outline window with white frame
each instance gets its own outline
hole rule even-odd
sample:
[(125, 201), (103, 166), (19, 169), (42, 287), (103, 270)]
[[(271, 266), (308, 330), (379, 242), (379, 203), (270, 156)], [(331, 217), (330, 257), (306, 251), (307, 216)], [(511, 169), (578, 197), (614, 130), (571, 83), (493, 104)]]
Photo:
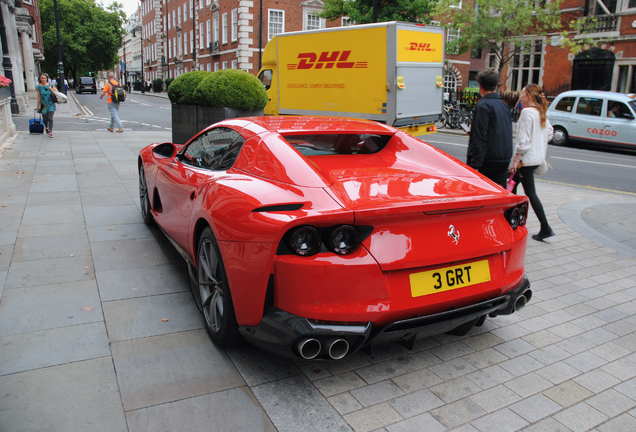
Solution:
[(214, 65), (214, 70), (215, 72), (219, 70), (219, 62), (215, 62)]
[(219, 14), (220, 13), (216, 12), (213, 15), (213, 42), (218, 42), (219, 40)]
[(450, 6), (450, 8), (459, 9), (463, 8), (462, 7), (462, 0), (455, 0)]
[(206, 66), (206, 70), (209, 72), (211, 72), (211, 65), (212, 67), (211, 63), (208, 63)]
[(171, 58), (173, 57), (173, 50), (172, 39), (170, 39), (169, 42), (168, 56)]
[(201, 23), (199, 25), (199, 39), (200, 37), (199, 44), (199, 48), (200, 50), (205, 48), (206, 44), (205, 42), (205, 38), (206, 34), (204, 32), (204, 25), (205, 24)]
[(494, 47), (490, 47), (487, 58), (486, 69), (491, 70), (496, 70), (498, 67), (499, 62), (496, 49)]
[(315, 15), (312, 13), (306, 15), (306, 30), (313, 30), (320, 29), (321, 27), (321, 20), (319, 16)]
[(206, 25), (206, 32), (207, 36), (206, 45), (207, 47), (207, 44), (211, 43), (211, 21), (209, 20), (207, 20)]
[(228, 63), (227, 61), (223, 61), (222, 64), (222, 69), (227, 69)]
[[(446, 41), (447, 45), (455, 43), (457, 43), (458, 40), (460, 35), (460, 28), (455, 29), (449, 28), (446, 29), (447, 34)], [(447, 49), (447, 53), (456, 55), (459, 51), (459, 47), (458, 46), (452, 47), (452, 45)]]
[(194, 43), (194, 30), (190, 30), (190, 43), (191, 51), (194, 51), (195, 46)]
[(237, 41), (238, 35), (238, 9), (233, 9), (231, 12), (231, 41), (233, 42)]
[[(188, 12), (189, 8), (187, 6), (187, 1), (186, 4), (183, 5), (183, 15), (184, 23), (187, 19), (188, 21)], [(190, 1), (190, 8), (191, 6), (191, 0)]]
[[(211, 0), (206, 0), (206, 6), (210, 6), (211, 4)], [(202, 0), (199, 0), (201, 4), (201, 8), (202, 6)]]
[(172, 13), (172, 26), (175, 27), (176, 23), (176, 10), (173, 10)]
[(231, 63), (231, 67), (232, 69), (236, 69), (238, 68), (238, 64), (236, 59), (234, 61), (233, 59)]
[(351, 18), (347, 16), (343, 16), (341, 22), (341, 26), (347, 26), (354, 25), (355, 23)]
[(528, 46), (516, 47), (510, 66), (508, 91), (520, 91), (527, 85), (532, 83), (540, 85), (543, 51), (543, 40), (533, 40)]
[(181, 24), (181, 6), (178, 6), (177, 13), (177, 24)]
[(228, 42), (228, 20), (227, 13), (223, 13), (222, 16), (222, 43), (225, 44)]
[(279, 10), (269, 9), (268, 18), (268, 40), (272, 39), (275, 35), (280, 33), (284, 33), (284, 18), (285, 10)]
[(457, 81), (455, 73), (451, 70), (446, 69), (444, 72), (444, 92), (447, 93), (454, 93), (457, 89)]

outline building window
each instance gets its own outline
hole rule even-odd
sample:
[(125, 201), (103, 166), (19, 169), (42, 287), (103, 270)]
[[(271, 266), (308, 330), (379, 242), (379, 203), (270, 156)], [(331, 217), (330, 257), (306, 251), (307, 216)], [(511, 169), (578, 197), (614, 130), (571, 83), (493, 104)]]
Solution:
[(222, 69), (227, 69), (228, 63), (227, 61), (223, 61), (222, 64)]
[(234, 61), (233, 59), (231, 63), (231, 67), (232, 69), (236, 69), (238, 68), (238, 64), (236, 59)]
[(540, 84), (543, 47), (543, 42), (540, 40), (535, 40), (528, 48), (517, 47), (511, 63), (511, 74), (509, 80), (508, 90), (513, 91), (519, 91), (529, 83)]
[(211, 72), (211, 65), (212, 67), (211, 63), (208, 63), (206, 66), (206, 70), (209, 72)]
[(480, 48), (475, 48), (471, 49), (471, 58), (474, 59), (481, 59), (482, 57), (482, 49)]
[(233, 42), (237, 41), (238, 29), (238, 10), (234, 8), (231, 12), (231, 41)]
[(462, 0), (459, 0), (455, 2), (458, 4), (454, 5), (450, 5), (451, 8), (457, 9), (461, 9), (462, 7)]
[(284, 10), (275, 10), (269, 9), (268, 30), (268, 40), (272, 39), (275, 35), (284, 32)]
[(455, 29), (449, 28), (446, 29), (447, 33), (446, 41), (447, 45), (446, 53), (455, 55), (459, 53), (459, 47), (456, 45), (458, 41), (460, 34), (460, 28)]
[(444, 73), (444, 92), (447, 93), (455, 93), (457, 88), (457, 80), (455, 74), (452, 70), (445, 70)]
[(219, 15), (216, 11), (213, 15), (213, 42), (218, 42), (219, 40)]
[[(188, 4), (187, 3), (183, 5), (183, 12), (184, 18), (183, 16), (184, 22), (187, 20), (188, 20), (188, 12), (189, 8), (185, 6)], [(190, 7), (191, 9), (191, 4), (192, 0), (190, 0)]]
[[(199, 39), (200, 37), (199, 44), (199, 48), (200, 50), (205, 48), (206, 44), (205, 42), (205, 38), (206, 34), (204, 32), (204, 25), (205, 24), (201, 23), (199, 25)], [(208, 20), (208, 24), (209, 26), (209, 22)]]
[(306, 30), (314, 30), (319, 29), (321, 28), (320, 17), (317, 16), (312, 13), (308, 14), (307, 14), (306, 18), (307, 22)]
[(345, 26), (354, 25), (355, 23), (351, 18), (342, 16), (341, 26)]
[(225, 44), (228, 42), (228, 20), (227, 13), (223, 13), (222, 16), (222, 43)]
[(206, 35), (207, 33), (206, 46), (211, 43), (211, 21), (209, 20), (207, 20), (206, 25)]
[(178, 6), (177, 19), (177, 24), (181, 24), (181, 6)]
[(492, 70), (497, 70), (499, 61), (498, 63), (497, 53), (495, 48), (491, 47), (488, 54), (487, 60), (487, 64), (486, 68)]
[(219, 70), (219, 62), (215, 62), (214, 65), (214, 70), (215, 72)]
[(191, 50), (193, 53), (195, 49), (194, 38), (194, 30), (190, 30), (190, 44)]

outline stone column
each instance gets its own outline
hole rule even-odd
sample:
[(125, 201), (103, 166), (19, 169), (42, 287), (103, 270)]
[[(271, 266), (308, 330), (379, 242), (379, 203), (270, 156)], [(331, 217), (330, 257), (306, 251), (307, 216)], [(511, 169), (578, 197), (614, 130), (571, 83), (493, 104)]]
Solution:
[(19, 111), (23, 113), (27, 111), (28, 103), (28, 99), (25, 94), (24, 89), (23, 69), (22, 56), (20, 50), (15, 15), (16, 8), (13, 6), (13, 2), (9, 0), (2, 0), (0, 7), (3, 7), (3, 16), (6, 32), (8, 49), (12, 64), (14, 89)]
[(24, 31), (23, 27), (18, 29), (21, 31), (20, 35), (22, 43), (22, 48), (24, 63), (24, 69), (26, 77), (26, 86), (28, 92), (32, 92), (35, 90), (36, 82), (36, 77), (33, 48), (30, 27), (28, 31)]

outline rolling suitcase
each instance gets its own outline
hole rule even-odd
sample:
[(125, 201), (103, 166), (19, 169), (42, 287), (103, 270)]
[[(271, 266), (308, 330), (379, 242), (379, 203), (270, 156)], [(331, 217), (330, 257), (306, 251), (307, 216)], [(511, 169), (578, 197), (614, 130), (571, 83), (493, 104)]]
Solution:
[(29, 120), (29, 132), (32, 133), (40, 133), (40, 134), (44, 133), (44, 129), (45, 129), (43, 122), (41, 118), (39, 119), (35, 117), (35, 109), (34, 112), (34, 118)]

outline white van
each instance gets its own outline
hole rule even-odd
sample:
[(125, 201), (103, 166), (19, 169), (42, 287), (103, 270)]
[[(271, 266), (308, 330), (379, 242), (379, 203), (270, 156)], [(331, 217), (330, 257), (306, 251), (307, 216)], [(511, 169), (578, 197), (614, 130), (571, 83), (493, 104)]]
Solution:
[(636, 147), (636, 95), (602, 91), (582, 90), (575, 90), (562, 93), (552, 102), (547, 111), (547, 116), (554, 129), (554, 137), (551, 144), (560, 145), (566, 145), (569, 139), (582, 140), (615, 147)]

